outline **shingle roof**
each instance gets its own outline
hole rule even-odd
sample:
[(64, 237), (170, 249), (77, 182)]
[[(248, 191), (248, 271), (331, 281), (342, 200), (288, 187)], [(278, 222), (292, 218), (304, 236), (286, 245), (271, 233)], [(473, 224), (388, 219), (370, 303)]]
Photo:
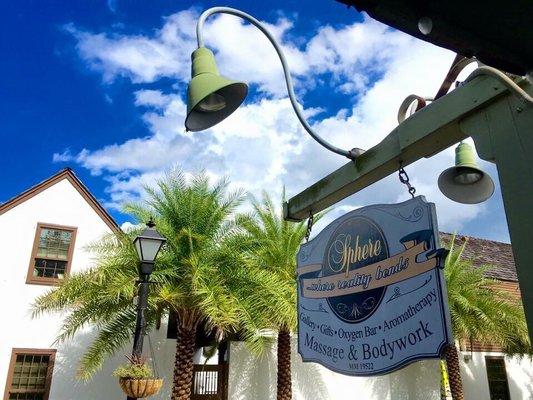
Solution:
[[(518, 281), (511, 244), (471, 237), (460, 235), (456, 235), (455, 242), (455, 246), (462, 246), (466, 240), (468, 241), (465, 249), (463, 257), (472, 261), (474, 267), (490, 266), (485, 275), (492, 278), (508, 281)], [(453, 235), (441, 232), (441, 238), (446, 246), (451, 240)]]

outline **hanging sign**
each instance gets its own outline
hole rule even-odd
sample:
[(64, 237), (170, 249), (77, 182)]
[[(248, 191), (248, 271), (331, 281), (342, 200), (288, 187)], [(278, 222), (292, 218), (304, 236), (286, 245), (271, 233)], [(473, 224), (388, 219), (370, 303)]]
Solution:
[(334, 371), (353, 376), (368, 376), (389, 373), (419, 359), (439, 357), (445, 345), (451, 342), (450, 326), (447, 307), (445, 283), (442, 270), (445, 251), (440, 248), (434, 203), (427, 203), (422, 195), (405, 202), (391, 205), (374, 205), (354, 210), (331, 223), (312, 240), (302, 246), (298, 254), (297, 272), (298, 276), (298, 348), (303, 360), (317, 362)]

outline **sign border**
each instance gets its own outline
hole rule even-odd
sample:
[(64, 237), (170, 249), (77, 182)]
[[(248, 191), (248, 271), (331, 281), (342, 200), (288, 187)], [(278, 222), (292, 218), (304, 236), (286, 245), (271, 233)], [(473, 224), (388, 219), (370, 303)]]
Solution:
[[(334, 372), (347, 376), (358, 376), (362, 377), (375, 376), (381, 376), (401, 369), (419, 360), (432, 359), (438, 359), (442, 358), (444, 350), (447, 345), (453, 344), (453, 336), (451, 328), (451, 321), (447, 301), (445, 301), (443, 295), (447, 294), (447, 291), (443, 268), (444, 268), (445, 254), (440, 256), (439, 264), (434, 270), (437, 280), (437, 284), (441, 294), (439, 301), (439, 305), (443, 316), (442, 321), (442, 328), (444, 331), (444, 339), (439, 345), (436, 352), (419, 354), (408, 357), (386, 368), (364, 372), (351, 373), (346, 370), (342, 370), (326, 364), (319, 359), (311, 358), (306, 358), (302, 355), (301, 348), (301, 341), (299, 336), (300, 326), (300, 278), (297, 278), (297, 330), (298, 352), (303, 362), (314, 362)], [(433, 230), (432, 240), (435, 249), (441, 248), (435, 204), (427, 201), (424, 196), (420, 195), (403, 202), (392, 204), (375, 204), (364, 207), (365, 209), (374, 208), (396, 206), (400, 207), (409, 202), (416, 201), (428, 208), (428, 214)], [(345, 213), (326, 226), (330, 226), (347, 215)], [(305, 244), (307, 246), (312, 246), (312, 242), (317, 239), (317, 236)]]

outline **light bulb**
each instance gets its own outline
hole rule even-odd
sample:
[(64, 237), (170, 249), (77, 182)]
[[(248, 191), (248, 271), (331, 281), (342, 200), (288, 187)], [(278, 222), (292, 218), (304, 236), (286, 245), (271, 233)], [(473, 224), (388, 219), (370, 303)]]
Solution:
[(205, 97), (197, 106), (200, 111), (207, 112), (215, 112), (221, 110), (226, 107), (226, 102), (223, 96), (219, 94), (215, 93), (211, 93), (211, 94)]
[(418, 22), (418, 27), (421, 33), (425, 35), (429, 35), (431, 32), (433, 27), (433, 23), (431, 18), (427, 17), (422, 17)]
[(466, 167), (457, 167), (457, 175), (453, 179), (456, 183), (464, 185), (472, 184), (478, 182), (482, 178), (483, 174), (479, 171)]

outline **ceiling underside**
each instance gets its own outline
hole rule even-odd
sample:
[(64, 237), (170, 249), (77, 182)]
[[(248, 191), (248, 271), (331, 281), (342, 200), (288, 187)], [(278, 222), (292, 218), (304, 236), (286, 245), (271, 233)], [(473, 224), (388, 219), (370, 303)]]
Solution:
[[(354, 6), (358, 11), (365, 11), (373, 18), (408, 34), (468, 57), (476, 56), (483, 63), (520, 76), (533, 71), (533, 0), (484, 1), (452, 0), (442, 1), (420, 0), (336, 0), (350, 6)], [(431, 18), (433, 25), (431, 32), (427, 35), (422, 34), (417, 26), (421, 17)]]

